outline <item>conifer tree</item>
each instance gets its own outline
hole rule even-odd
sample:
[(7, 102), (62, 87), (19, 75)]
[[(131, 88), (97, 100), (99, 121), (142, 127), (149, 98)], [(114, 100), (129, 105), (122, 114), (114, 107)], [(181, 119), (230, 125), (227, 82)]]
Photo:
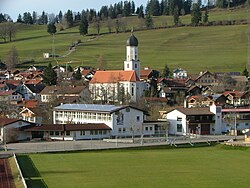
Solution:
[(53, 70), (52, 65), (50, 62), (46, 68), (45, 68), (43, 76), (43, 83), (49, 86), (54, 85), (58, 84), (57, 83), (57, 75), (55, 71)]

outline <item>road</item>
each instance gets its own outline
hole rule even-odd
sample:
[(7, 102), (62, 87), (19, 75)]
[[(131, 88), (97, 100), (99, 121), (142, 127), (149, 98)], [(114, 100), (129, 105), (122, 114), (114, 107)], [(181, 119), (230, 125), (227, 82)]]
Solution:
[[(92, 140), (70, 141), (49, 141), (51, 142), (39, 141), (33, 142), (31, 141), (27, 142), (13, 143), (7, 144), (8, 151), (0, 150), (0, 154), (25, 153), (31, 153), (50, 152), (65, 151), (88, 150), (110, 149), (121, 148), (135, 147), (142, 146), (149, 146), (164, 145), (173, 144), (175, 145), (188, 143), (192, 144), (198, 142), (208, 143), (212, 141), (218, 141), (222, 142), (227, 140), (234, 139), (234, 136), (226, 136), (222, 135), (216, 136), (201, 136), (192, 138), (186, 137), (168, 137), (168, 142), (166, 142), (166, 138), (143, 138), (143, 140), (140, 138), (136, 138), (134, 143), (123, 143), (130, 140), (132, 139), (118, 139), (120, 140), (113, 139), (108, 142), (101, 140)], [(238, 136), (237, 139), (243, 139), (243, 136)]]

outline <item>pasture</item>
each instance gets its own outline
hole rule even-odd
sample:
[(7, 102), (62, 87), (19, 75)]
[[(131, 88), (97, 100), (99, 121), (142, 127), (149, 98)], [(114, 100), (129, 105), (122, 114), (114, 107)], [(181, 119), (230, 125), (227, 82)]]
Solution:
[(134, 150), (136, 149), (122, 150), (93, 151), (70, 153), (51, 153), (23, 155), (18, 155), (18, 160), (29, 187), (56, 187), (60, 188), (67, 187), (109, 188), (117, 187), (121, 188), (134, 187), (150, 188), (155, 187), (161, 188), (168, 187), (248, 187), (249, 171), (246, 164), (249, 164), (250, 160), (249, 156), (250, 150), (246, 149), (233, 148), (217, 145), (218, 146), (208, 147), (173, 149), (161, 148), (148, 150), (146, 149)]
[[(245, 68), (247, 61), (247, 41), (248, 25), (234, 25), (232, 26), (187, 27), (185, 27), (150, 30), (136, 31), (135, 34), (139, 41), (139, 55), (141, 63), (141, 67), (150, 67), (153, 69), (162, 70), (166, 63), (172, 69), (179, 67), (186, 69), (190, 73), (196, 73), (206, 70), (221, 72), (230, 71), (241, 71)], [(54, 59), (43, 59), (42, 55), (45, 52), (51, 53), (52, 49), (52, 36), (47, 33), (47, 27), (42, 25), (19, 25), (19, 29), (13, 42), (0, 44), (0, 60), (5, 61), (8, 52), (12, 46), (16, 46), (19, 56), (20, 62), (35, 60), (34, 65), (40, 65), (47, 66), (48, 62), (57, 63), (65, 66), (67, 62), (71, 62), (71, 66), (84, 65), (98, 67), (98, 59), (101, 55), (107, 64), (107, 69), (123, 69), (123, 62), (125, 59), (125, 45), (130, 33), (108, 34), (102, 34), (99, 36), (80, 36), (78, 30), (78, 26), (72, 28), (57, 32), (55, 36), (55, 53), (61, 57)], [(224, 20), (238, 20), (247, 18), (247, 12), (246, 8), (237, 8), (239, 9), (226, 10), (216, 9), (210, 11), (209, 18), (210, 21)], [(155, 27), (162, 26), (172, 26), (172, 16), (153, 17)], [(128, 29), (133, 28), (138, 29), (139, 21), (134, 15), (133, 17), (124, 18)], [(83, 42), (74, 50), (69, 52), (69, 47), (79, 39)], [(180, 18), (183, 23), (190, 23), (190, 14)], [(102, 22), (101, 33), (107, 32), (106, 22)], [(89, 34), (95, 34), (96, 30), (90, 24)], [(31, 64), (27, 64), (22, 66), (29, 66)]]

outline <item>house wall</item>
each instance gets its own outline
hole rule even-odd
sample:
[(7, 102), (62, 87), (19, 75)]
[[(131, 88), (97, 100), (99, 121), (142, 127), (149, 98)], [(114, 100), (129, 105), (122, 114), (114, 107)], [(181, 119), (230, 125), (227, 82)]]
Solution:
[[(173, 111), (167, 114), (167, 120), (169, 123), (169, 134), (184, 135), (188, 134), (187, 133), (187, 122), (186, 124), (187, 118), (186, 120), (186, 115), (182, 113), (177, 110), (173, 110)], [(177, 128), (177, 124), (179, 128), (180, 126), (181, 124), (181, 132), (180, 129), (178, 131)]]
[(210, 126), (210, 130), (211, 128), (210, 132), (214, 134), (221, 134), (222, 132), (222, 108), (221, 106), (217, 106), (213, 104), (213, 105), (210, 106), (210, 111), (215, 114), (215, 123)]
[(63, 134), (61, 131), (49, 131), (44, 133), (44, 138), (49, 138), (53, 140), (67, 140), (65, 141), (79, 140), (90, 139), (88, 140), (94, 139), (98, 139), (109, 138), (110, 136), (110, 131), (108, 130), (94, 130), (92, 131), (88, 130), (84, 131), (85, 130), (81, 131), (66, 131), (69, 133), (64, 132)]
[[(112, 114), (112, 122), (113, 126), (111, 127), (112, 129), (112, 135), (115, 136), (124, 136), (141, 135), (141, 134), (143, 130), (142, 124), (144, 119), (143, 112), (132, 108), (125, 108), (127, 109), (123, 109)], [(123, 115), (123, 119), (122, 117)]]
[[(93, 100), (100, 101), (102, 100), (107, 101), (113, 101), (111, 100), (117, 101), (118, 94), (117, 89), (118, 91), (118, 86), (119, 84), (115, 83), (97, 83), (93, 84), (89, 84), (89, 88), (91, 92), (91, 97)], [(137, 101), (137, 100), (142, 94), (143, 86), (141, 82), (120, 82), (119, 81), (121, 87), (122, 85), (124, 88), (125, 95), (129, 94), (130, 100), (133, 101)]]
[(92, 112), (76, 111), (72, 111), (68, 110), (62, 111), (57, 110), (53, 112), (53, 123), (55, 124), (76, 123), (74, 124), (85, 123), (104, 123), (112, 129), (111, 134), (111, 135), (116, 136), (123, 136), (140, 135), (142, 130), (142, 125), (144, 118), (143, 113), (142, 111), (131, 108), (128, 108), (130, 107), (114, 112), (111, 114), (107, 112)]
[(29, 138), (31, 138), (31, 133), (26, 132), (22, 131), (20, 131), (14, 128), (19, 128), (25, 126), (30, 125), (30, 124), (26, 122), (19, 120), (21, 121), (16, 122), (0, 128), (0, 142), (3, 142), (5, 138), (6, 140), (7, 138), (7, 142), (12, 142), (21, 140), (25, 140)]

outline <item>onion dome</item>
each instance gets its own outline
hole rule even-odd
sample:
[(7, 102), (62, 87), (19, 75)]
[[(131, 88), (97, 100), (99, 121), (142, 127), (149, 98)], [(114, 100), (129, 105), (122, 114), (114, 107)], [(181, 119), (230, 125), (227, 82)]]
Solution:
[(127, 46), (138, 46), (138, 39), (134, 36), (133, 32), (132, 32), (130, 37), (128, 38), (127, 42)]

